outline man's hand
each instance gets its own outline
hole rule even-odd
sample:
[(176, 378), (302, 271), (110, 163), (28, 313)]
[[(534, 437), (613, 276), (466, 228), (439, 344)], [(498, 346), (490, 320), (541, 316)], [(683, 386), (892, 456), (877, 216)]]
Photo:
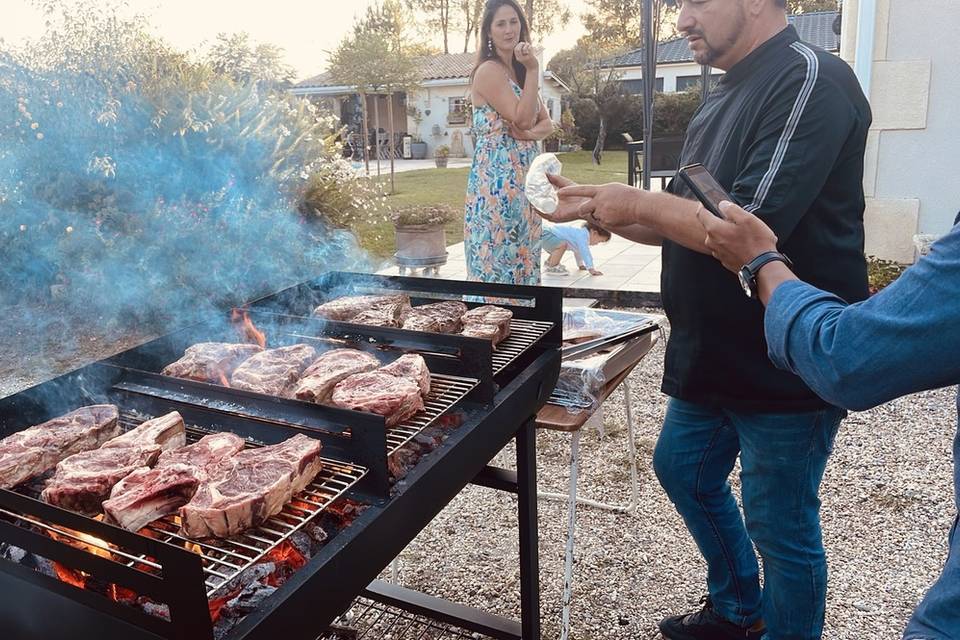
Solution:
[[(581, 219), (578, 209), (580, 202), (587, 200), (585, 199), (560, 198), (557, 209), (552, 213), (547, 213), (534, 209), (542, 218), (554, 223), (562, 223), (571, 221)], [(558, 189), (570, 186), (576, 186), (576, 183), (564, 177), (547, 173), (548, 180)]]
[(715, 258), (721, 261), (725, 268), (736, 273), (754, 258), (765, 252), (777, 250), (777, 237), (769, 227), (760, 219), (731, 202), (724, 201), (718, 206), (727, 219), (721, 220), (701, 206), (696, 214), (707, 235), (705, 244)]
[(558, 193), (561, 205), (566, 202), (576, 203), (578, 217), (607, 228), (631, 225), (638, 222), (635, 206), (646, 195), (645, 191), (620, 183), (609, 183), (602, 185), (587, 185), (565, 186)]

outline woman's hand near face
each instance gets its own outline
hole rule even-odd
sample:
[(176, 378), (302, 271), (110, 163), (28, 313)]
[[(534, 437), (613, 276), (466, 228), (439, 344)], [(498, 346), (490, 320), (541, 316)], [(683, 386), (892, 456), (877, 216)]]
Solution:
[(514, 57), (529, 71), (533, 71), (539, 69), (539, 62), (536, 56), (533, 45), (531, 43), (521, 42), (514, 47)]

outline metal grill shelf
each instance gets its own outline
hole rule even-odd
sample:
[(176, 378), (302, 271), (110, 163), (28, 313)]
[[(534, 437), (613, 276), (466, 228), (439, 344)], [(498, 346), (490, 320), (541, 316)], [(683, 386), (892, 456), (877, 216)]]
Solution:
[(405, 445), (433, 423), (448, 410), (467, 395), (480, 383), (476, 379), (458, 377), (441, 374), (432, 374), (431, 379), (431, 387), (430, 392), (424, 401), (425, 408), (409, 419), (395, 426), (387, 428), (386, 437), (389, 456)]
[(337, 619), (331, 629), (320, 636), (320, 640), (493, 640), (488, 636), (474, 633), (455, 626), (412, 613), (365, 598), (358, 598), (347, 612)]
[(495, 376), (501, 372), (553, 328), (553, 324), (549, 322), (517, 319), (512, 319), (511, 324), (511, 333), (506, 339), (499, 343), (493, 352), (492, 361)]

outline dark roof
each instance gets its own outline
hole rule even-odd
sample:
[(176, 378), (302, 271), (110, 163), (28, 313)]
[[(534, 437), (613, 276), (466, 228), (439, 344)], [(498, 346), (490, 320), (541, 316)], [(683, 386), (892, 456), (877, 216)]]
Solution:
[[(805, 41), (828, 51), (839, 52), (839, 37), (833, 31), (833, 24), (839, 12), (833, 11), (822, 11), (788, 16), (788, 20), (796, 29), (800, 38)], [(693, 57), (684, 38), (676, 38), (659, 44), (657, 54), (657, 64), (663, 64), (693, 62)], [(604, 66), (624, 67), (629, 66), (641, 66), (643, 62), (643, 49), (639, 48), (617, 57), (607, 62)]]

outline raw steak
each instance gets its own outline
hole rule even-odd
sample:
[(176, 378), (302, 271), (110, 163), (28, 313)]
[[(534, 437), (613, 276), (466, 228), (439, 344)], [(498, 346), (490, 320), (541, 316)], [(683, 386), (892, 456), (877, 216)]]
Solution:
[(415, 307), (407, 314), (403, 324), (403, 329), (442, 333), (455, 333), (461, 330), (461, 318), (467, 311), (467, 307), (463, 302), (445, 301)]
[(166, 366), (161, 373), (165, 375), (213, 383), (222, 384), (224, 380), (228, 380), (238, 366), (249, 357), (263, 350), (259, 345), (209, 342), (195, 344), (187, 348), (182, 358)]
[(101, 504), (109, 495), (115, 484), (140, 467), (153, 465), (161, 453), (161, 446), (153, 443), (139, 446), (104, 447), (70, 456), (57, 465), (57, 470), (41, 494), (44, 501), (57, 506), (91, 516), (101, 513)]
[(386, 425), (393, 426), (409, 418), (424, 407), (422, 396), (417, 382), (409, 378), (396, 376), (382, 370), (377, 370), (371, 372), (352, 375), (335, 386), (332, 396), (332, 404), (349, 409), (371, 412), (385, 417)]
[(321, 443), (301, 433), (279, 444), (260, 448), (247, 449), (223, 461), (210, 470), (210, 479), (202, 484), (188, 504), (181, 508), (182, 534), (192, 538), (215, 537), (230, 537), (259, 524), (281, 511), (284, 505), (298, 492), (304, 489), (320, 471), (322, 464), (320, 457)]
[(399, 305), (383, 305), (375, 308), (363, 310), (348, 321), (355, 324), (396, 328), (400, 328), (403, 324), (403, 320), (406, 308)]
[(108, 499), (103, 504), (103, 509), (109, 520), (128, 530), (137, 531), (156, 519), (175, 513), (193, 497), (200, 483), (208, 479), (208, 470), (244, 449), (245, 441), (231, 432), (206, 435), (194, 444), (162, 453), (153, 469), (145, 467), (136, 470), (114, 486)]
[(358, 373), (372, 371), (380, 366), (380, 361), (369, 353), (355, 349), (335, 349), (323, 353), (305, 370), (294, 390), (294, 395), (299, 399), (316, 403), (328, 403), (334, 386), (348, 376)]
[(502, 339), (501, 334), (501, 328), (496, 325), (488, 324), (471, 324), (465, 325), (461, 334), (465, 336), (484, 339), (492, 341), (494, 349)]
[[(481, 337), (492, 340), (494, 346), (510, 335), (510, 325), (513, 315), (510, 310), (492, 305), (484, 305), (470, 310), (463, 315), (462, 320), (464, 327), (463, 335), (474, 337)], [(469, 327), (477, 325), (492, 325), (497, 327), (497, 332), (494, 336), (488, 327), (470, 329)]]
[(0, 441), (0, 488), (11, 488), (33, 477), (50, 471), (61, 461), (71, 455), (100, 447), (106, 441), (118, 435), (121, 431), (118, 421), (118, 408), (113, 405), (92, 405), (77, 409), (65, 415), (15, 433)]
[(421, 394), (425, 397), (429, 394), (431, 385), (431, 377), (424, 358), (418, 354), (405, 354), (390, 364), (381, 368), (380, 371), (411, 380), (417, 384), (420, 390)]
[(142, 446), (146, 444), (155, 444), (160, 446), (162, 451), (168, 451), (182, 447), (186, 444), (185, 425), (179, 412), (174, 411), (162, 416), (145, 421), (137, 427), (105, 443), (102, 448), (108, 448), (134, 446)]
[(240, 365), (234, 372), (230, 380), (232, 387), (277, 396), (285, 396), (290, 394), (294, 385), (307, 365), (316, 358), (315, 348), (305, 344), (296, 344), (265, 351), (255, 354)]
[(409, 296), (401, 294), (393, 295), (368, 295), (340, 297), (322, 304), (315, 308), (313, 315), (317, 317), (340, 321), (351, 321), (357, 315), (364, 311), (384, 306), (388, 306), (401, 314), (410, 307)]

